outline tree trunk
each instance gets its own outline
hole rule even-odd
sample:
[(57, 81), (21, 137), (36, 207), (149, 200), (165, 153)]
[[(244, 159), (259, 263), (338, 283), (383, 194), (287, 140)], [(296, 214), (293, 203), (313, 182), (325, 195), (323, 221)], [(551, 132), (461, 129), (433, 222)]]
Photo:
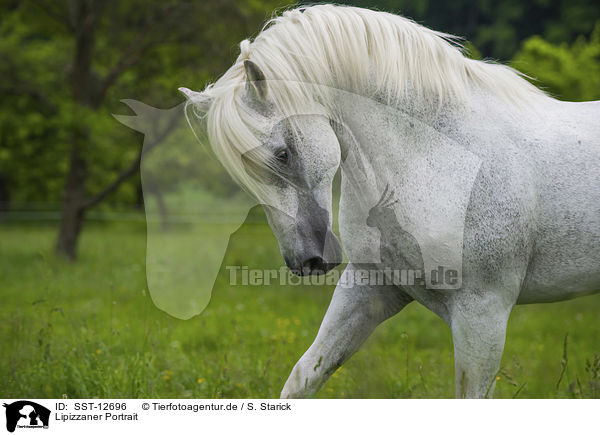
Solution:
[[(69, 169), (63, 192), (62, 203), (62, 214), (55, 249), (57, 253), (75, 261), (78, 237), (83, 223), (86, 208), (85, 187), (87, 176), (87, 163), (81, 151), (83, 146), (89, 146), (88, 130), (86, 126), (78, 126), (72, 132), (72, 142)], [(99, 15), (104, 5), (103, 1), (80, 2), (76, 0), (72, 0), (69, 5), (75, 42), (75, 47), (73, 65), (70, 77), (70, 82), (73, 100), (78, 105), (89, 108), (99, 106), (99, 102), (93, 100), (93, 89), (91, 70), (91, 61), (95, 44), (95, 29)]]
[(56, 240), (55, 250), (58, 254), (63, 256), (72, 261), (76, 259), (77, 245), (78, 237), (83, 223), (85, 212), (85, 184), (87, 177), (87, 163), (84, 158), (80, 155), (79, 146), (75, 143), (71, 151), (70, 166), (63, 192), (62, 203), (62, 213), (57, 241)]
[(3, 212), (8, 210), (9, 206), (9, 194), (6, 179), (0, 173), (0, 212)]

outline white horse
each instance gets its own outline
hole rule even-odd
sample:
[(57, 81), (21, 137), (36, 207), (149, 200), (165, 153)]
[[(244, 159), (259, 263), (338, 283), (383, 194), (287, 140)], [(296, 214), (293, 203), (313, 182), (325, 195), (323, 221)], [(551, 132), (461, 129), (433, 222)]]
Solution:
[[(292, 10), (270, 21), (253, 42), (243, 41), (237, 62), (215, 83), (199, 93), (183, 89), (196, 113), (204, 120), (212, 148), (233, 177), (255, 194), (263, 204), (287, 265), (298, 274), (325, 273), (343, 260), (341, 247), (331, 229), (333, 176), (342, 167), (342, 185), (339, 216), (341, 243), (349, 260), (345, 275), (360, 269), (425, 269), (425, 283), (377, 283), (359, 279), (351, 286), (338, 284), (315, 341), (295, 365), (280, 397), (307, 397), (319, 390), (329, 376), (359, 348), (376, 326), (415, 300), (440, 316), (451, 328), (454, 343), (456, 397), (482, 398), (492, 394), (504, 346), (507, 321), (514, 304), (560, 301), (600, 290), (600, 102), (575, 103), (559, 102), (544, 94), (506, 66), (465, 58), (450, 36), (432, 31), (399, 16), (350, 7), (320, 5)], [(439, 265), (452, 265), (455, 269), (448, 286), (436, 286), (429, 272)]]

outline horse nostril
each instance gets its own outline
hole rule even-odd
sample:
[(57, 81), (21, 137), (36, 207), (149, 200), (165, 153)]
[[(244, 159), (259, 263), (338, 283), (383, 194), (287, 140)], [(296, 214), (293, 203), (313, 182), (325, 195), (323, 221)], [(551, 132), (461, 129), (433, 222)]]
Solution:
[(313, 274), (317, 275), (325, 273), (326, 266), (324, 261), (322, 257), (312, 257), (304, 262), (302, 266), (304, 275)]

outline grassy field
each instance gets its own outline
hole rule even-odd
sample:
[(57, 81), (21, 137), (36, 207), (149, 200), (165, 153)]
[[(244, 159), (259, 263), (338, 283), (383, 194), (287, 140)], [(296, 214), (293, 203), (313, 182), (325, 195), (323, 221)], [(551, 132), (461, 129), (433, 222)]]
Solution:
[[(87, 224), (80, 243), (80, 260), (75, 264), (64, 263), (51, 255), (55, 232), (54, 226), (0, 223), (0, 287), (2, 295), (0, 381), (0, 397), (68, 398), (208, 398), (277, 397), (294, 363), (312, 342), (328, 304), (333, 287), (228, 286), (228, 273), (223, 267), (209, 306), (200, 316), (187, 321), (175, 319), (154, 307), (145, 285), (145, 226), (140, 223)], [(562, 303), (516, 307), (510, 320), (507, 341), (495, 397), (543, 398), (600, 397), (600, 297), (593, 296)], [(452, 398), (454, 389), (452, 343), (448, 327), (436, 316), (415, 303), (379, 327), (362, 349), (329, 380), (317, 398)], [(260, 222), (246, 225), (232, 238), (224, 264), (241, 264), (261, 268), (284, 264), (268, 225)]]

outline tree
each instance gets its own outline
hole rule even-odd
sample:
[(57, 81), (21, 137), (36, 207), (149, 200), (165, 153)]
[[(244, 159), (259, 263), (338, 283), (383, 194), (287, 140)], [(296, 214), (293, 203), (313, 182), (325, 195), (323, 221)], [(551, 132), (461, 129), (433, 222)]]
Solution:
[(553, 95), (561, 99), (572, 101), (583, 101), (600, 99), (600, 21), (589, 39), (580, 36), (571, 46), (565, 43), (557, 45), (551, 43), (538, 36), (531, 37), (523, 43), (522, 47), (513, 60), (512, 65), (534, 79), (536, 84), (540, 85)]
[[(234, 50), (227, 50), (256, 29), (278, 2), (266, 0), (261, 1), (228, 0), (221, 2), (207, 2), (84, 0), (66, 0), (59, 2), (4, 2), (0, 7), (2, 11), (0, 55), (4, 59), (0, 71), (4, 78), (0, 90), (9, 97), (2, 102), (0, 120), (0, 172), (7, 172), (10, 180), (30, 180), (24, 182), (32, 192), (47, 190), (49, 195), (57, 196), (57, 181), (62, 177), (61, 216), (55, 251), (71, 259), (75, 259), (77, 242), (87, 210), (103, 201), (138, 171), (142, 147), (125, 147), (123, 143), (131, 142), (132, 134), (121, 129), (110, 116), (122, 97), (137, 98), (162, 107), (173, 106), (181, 101), (175, 90), (182, 84), (198, 87), (227, 68), (237, 54)], [(48, 177), (31, 173), (38, 169)], [(52, 187), (46, 189), (46, 178)]]

